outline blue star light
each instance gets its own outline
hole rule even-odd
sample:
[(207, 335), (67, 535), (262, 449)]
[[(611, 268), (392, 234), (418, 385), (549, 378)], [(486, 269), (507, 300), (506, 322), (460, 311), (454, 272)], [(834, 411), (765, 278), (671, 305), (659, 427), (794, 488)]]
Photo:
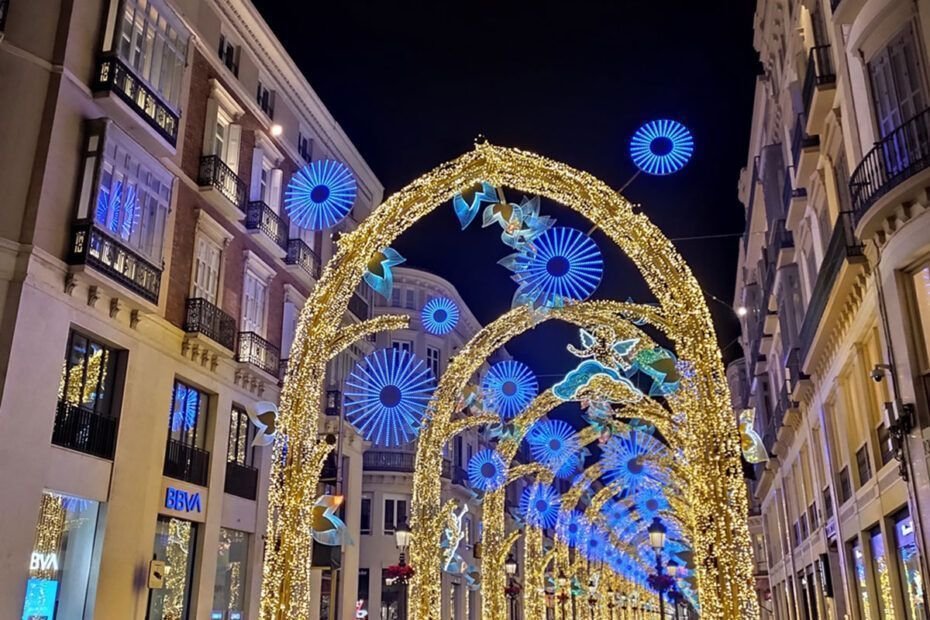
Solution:
[(507, 360), (497, 363), (492, 366), (483, 379), (482, 388), (486, 408), (495, 412), (504, 419), (509, 419), (519, 414), (538, 394), (538, 382), (533, 372), (523, 363), (513, 360)]
[(292, 176), (285, 193), (285, 210), (292, 222), (301, 228), (312, 230), (320, 230), (334, 226), (348, 215), (356, 198), (357, 184), (354, 176), (349, 168), (341, 162), (330, 160), (318, 160), (301, 168)]
[(373, 290), (387, 299), (391, 298), (393, 286), (393, 276), (392, 267), (404, 263), (406, 259), (397, 251), (389, 247), (374, 253), (367, 264), (363, 279)]
[(547, 419), (534, 424), (527, 434), (526, 438), (533, 459), (540, 462), (553, 471), (560, 469), (569, 462), (574, 462), (569, 458), (574, 456), (580, 447), (574, 428), (564, 421)]
[(553, 528), (557, 523), (561, 501), (559, 493), (550, 485), (538, 482), (525, 488), (521, 496), (519, 507), (519, 513), (524, 520), (531, 525), (542, 528)]
[(498, 201), (498, 195), (494, 186), (486, 182), (482, 182), (473, 186), (464, 192), (455, 195), (452, 202), (453, 208), (463, 230), (469, 226), (476, 216), (482, 204)]
[(617, 481), (626, 489), (633, 491), (647, 483), (664, 483), (667, 479), (664, 469), (659, 466), (658, 459), (667, 453), (665, 446), (651, 435), (635, 431), (630, 431), (625, 433), (612, 436), (602, 447), (602, 463), (605, 478), (609, 481)]
[(381, 349), (370, 354), (357, 364), (346, 380), (345, 405), (346, 417), (350, 423), (366, 440), (385, 447), (401, 446), (413, 440), (417, 435), (429, 401), (435, 386), (434, 377), (424, 362), (408, 352), (396, 349)]
[(651, 175), (660, 176), (672, 174), (684, 167), (691, 157), (694, 147), (693, 139), (689, 130), (677, 121), (667, 120), (657, 120), (648, 122), (639, 128), (634, 134), (630, 142), (630, 151), (634, 164), (642, 171)]
[(576, 510), (572, 510), (567, 512), (563, 511), (560, 515), (557, 530), (557, 535), (561, 537), (570, 547), (575, 547), (584, 540), (586, 529), (584, 518), (580, 512)]
[(473, 455), (466, 466), (470, 485), (475, 489), (483, 492), (495, 490), (503, 486), (506, 481), (506, 464), (496, 451), (489, 449), (482, 449)]
[(587, 299), (599, 285), (603, 270), (603, 260), (600, 250), (592, 239), (577, 229), (565, 227), (553, 227), (545, 230), (532, 243), (522, 246), (518, 252), (503, 259), (498, 263), (513, 272), (512, 279), (519, 284), (513, 300), (513, 307), (525, 304), (535, 306), (561, 307), (566, 301)]
[(435, 297), (428, 300), (421, 310), (421, 322), (425, 330), (429, 333), (436, 335), (445, 335), (451, 333), (459, 320), (460, 312), (455, 302), (447, 297)]

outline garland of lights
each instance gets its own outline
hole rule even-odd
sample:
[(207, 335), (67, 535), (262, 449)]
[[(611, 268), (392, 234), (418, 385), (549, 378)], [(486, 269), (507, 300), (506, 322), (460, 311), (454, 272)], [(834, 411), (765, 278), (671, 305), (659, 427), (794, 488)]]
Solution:
[[(265, 559), (261, 618), (304, 620), (311, 615), (310, 573), (305, 568), (311, 543), (303, 515), (314, 498), (322, 462), (331, 448), (316, 435), (325, 369), (345, 311), (370, 259), (415, 222), (460, 191), (482, 180), (534, 195), (543, 195), (588, 216), (638, 267), (664, 312), (674, 319), (667, 332), (681, 357), (694, 361), (694, 390), (678, 390), (675, 409), (686, 413), (683, 448), (692, 471), (686, 493), (694, 515), (696, 578), (705, 618), (753, 618), (759, 614), (752, 581), (751, 546), (746, 522), (747, 500), (739, 459), (739, 442), (727, 401), (728, 393), (719, 352), (704, 297), (690, 270), (665, 237), (642, 214), (634, 214), (629, 203), (593, 176), (531, 153), (481, 144), (475, 150), (432, 171), (388, 199), (354, 231), (342, 237), (337, 250), (302, 313), (295, 340), (294, 369), (289, 372), (281, 397), (281, 429), (276, 438), (269, 501), (268, 538), (278, 543), (270, 546)], [(435, 411), (424, 425), (418, 445), (413, 507), (420, 516), (411, 553), (417, 572), (412, 585), (412, 616), (420, 620), (439, 619), (439, 588), (435, 555), (440, 533), (432, 519), (439, 511), (441, 441), (460, 392), (479, 363), (506, 341), (545, 318), (517, 308), (503, 316), (510, 329), (474, 339), (450, 364), (434, 395)]]

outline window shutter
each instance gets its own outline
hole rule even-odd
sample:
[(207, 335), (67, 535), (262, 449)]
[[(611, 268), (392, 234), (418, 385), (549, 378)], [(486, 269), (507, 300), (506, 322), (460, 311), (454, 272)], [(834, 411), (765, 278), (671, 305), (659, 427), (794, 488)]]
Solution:
[(276, 213), (280, 213), (281, 194), (283, 175), (283, 171), (280, 169), (273, 169), (271, 172), (269, 205)]
[(228, 130), (226, 153), (226, 159), (224, 163), (234, 172), (238, 174), (240, 145), (241, 139), (241, 125), (237, 124), (230, 124)]
[(207, 101), (207, 108), (206, 115), (202, 148), (202, 153), (206, 155), (223, 155), (214, 151), (215, 145), (214, 141), (216, 130), (216, 126), (219, 108), (217, 100), (211, 97)]

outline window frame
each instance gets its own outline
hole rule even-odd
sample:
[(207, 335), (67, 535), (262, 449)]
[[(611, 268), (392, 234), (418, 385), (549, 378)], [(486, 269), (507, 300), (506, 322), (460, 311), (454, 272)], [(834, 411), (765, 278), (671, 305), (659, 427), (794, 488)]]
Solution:
[[(381, 501), (382, 513), (381, 526), (382, 524), (382, 534), (387, 535), (394, 535), (397, 526), (401, 523), (400, 517), (407, 519), (409, 518), (410, 502), (410, 497), (405, 495), (395, 494), (384, 494)], [(390, 512), (391, 518), (390, 523), (388, 520), (388, 502), (391, 502), (392, 507)], [(405, 506), (405, 510), (402, 514), (399, 510), (401, 503)]]
[[(255, 428), (249, 418), (245, 407), (234, 403), (230, 408), (230, 421), (227, 444), (227, 463), (232, 463), (246, 467), (254, 467), (255, 455), (255, 447), (251, 444), (255, 436)], [(240, 458), (240, 453), (244, 455)]]
[[(170, 407), (168, 413), (168, 423), (169, 429), (168, 438), (188, 447), (205, 449), (207, 430), (207, 420), (210, 411), (211, 395), (198, 387), (179, 377), (175, 377), (173, 383)], [(186, 431), (182, 429), (174, 430), (174, 419), (179, 386), (198, 395), (198, 401), (197, 406), (198, 410), (196, 420)]]

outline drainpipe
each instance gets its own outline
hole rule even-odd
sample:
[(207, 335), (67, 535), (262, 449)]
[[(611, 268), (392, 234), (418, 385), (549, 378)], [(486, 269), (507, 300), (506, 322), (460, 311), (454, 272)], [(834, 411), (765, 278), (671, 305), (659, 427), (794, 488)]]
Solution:
[[(908, 507), (915, 529), (922, 576), (924, 605), (928, 606), (927, 589), (930, 584), (926, 551), (928, 547), (924, 532), (921, 508), (914, 473), (914, 467), (910, 452), (910, 438), (913, 431), (915, 414), (912, 403), (906, 404), (902, 401), (894, 347), (891, 336), (880, 267), (881, 261), (881, 248), (873, 237), (872, 241), (876, 252), (876, 260), (874, 268), (880, 318), (889, 364), (888, 373), (891, 379), (893, 407), (897, 418), (889, 426), (896, 445), (895, 459), (899, 460), (899, 471), (906, 484), (908, 491)], [(920, 429), (916, 430), (920, 441)]]

